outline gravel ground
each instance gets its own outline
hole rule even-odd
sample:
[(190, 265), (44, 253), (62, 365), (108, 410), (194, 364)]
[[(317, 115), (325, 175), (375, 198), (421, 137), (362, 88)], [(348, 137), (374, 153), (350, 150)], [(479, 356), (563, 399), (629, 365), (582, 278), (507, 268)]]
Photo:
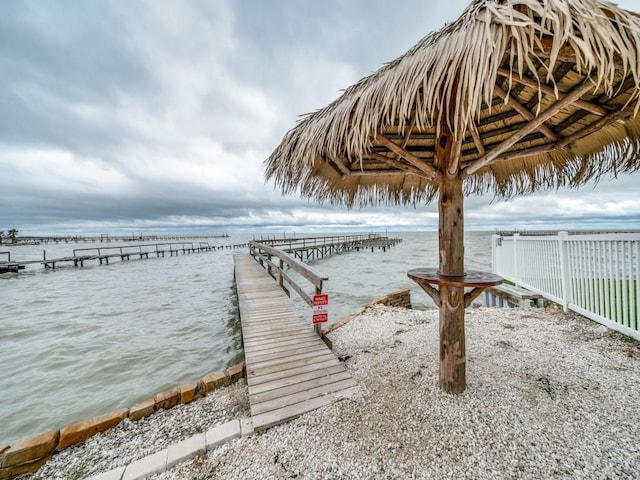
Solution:
[[(157, 476), (153, 480), (194, 479), (376, 479), (416, 478), (497, 479), (585, 478), (594, 479), (640, 478), (640, 350), (637, 342), (630, 342), (579, 316), (551, 309), (469, 309), (466, 316), (467, 362), (467, 391), (455, 396), (442, 393), (438, 386), (438, 311), (407, 311), (377, 305), (331, 334), (335, 353), (344, 359), (348, 370), (362, 387), (358, 394), (256, 435), (229, 443)], [(145, 428), (129, 422), (78, 447), (59, 454), (33, 478), (71, 478), (69, 471), (88, 458), (98, 469), (115, 467), (152, 452), (182, 438), (174, 430), (195, 432), (192, 425), (200, 425), (201, 402), (211, 403), (215, 423), (248, 414), (245, 385), (239, 384), (198, 402), (150, 417), (140, 424), (151, 425), (151, 434), (134, 432)], [(185, 416), (188, 427), (176, 427)]]
[(127, 419), (116, 427), (101, 434), (95, 435), (82, 445), (69, 448), (57, 454), (35, 474), (25, 477), (32, 480), (49, 479), (75, 480), (113, 469), (129, 463), (161, 450), (172, 444), (235, 418), (250, 416), (245, 380), (243, 379), (233, 385), (222, 388), (194, 402), (158, 412), (140, 421), (132, 422)]

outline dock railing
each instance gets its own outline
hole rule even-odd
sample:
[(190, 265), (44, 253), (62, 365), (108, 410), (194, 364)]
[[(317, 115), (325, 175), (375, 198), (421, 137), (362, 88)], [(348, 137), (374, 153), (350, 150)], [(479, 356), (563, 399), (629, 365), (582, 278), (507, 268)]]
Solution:
[(565, 310), (572, 310), (621, 333), (640, 340), (640, 233), (570, 234), (566, 232), (560, 232), (555, 235), (534, 236), (530, 235), (493, 235), (492, 240), (492, 270), (514, 284), (540, 294), (550, 300), (563, 306)]
[(94, 247), (78, 248), (73, 250), (73, 257), (78, 256), (85, 255), (89, 256), (93, 255), (98, 256), (110, 256), (142, 255), (146, 255), (150, 253), (154, 253), (158, 255), (167, 251), (171, 253), (181, 251), (184, 253), (199, 250), (208, 250), (211, 248), (208, 242), (199, 242), (199, 246), (195, 247), (193, 242), (182, 242), (178, 243), (173, 242), (169, 243), (160, 243), (152, 244), (130, 245), (102, 247)]
[[(311, 307), (313, 307), (313, 295), (309, 295), (305, 291), (285, 270), (293, 270), (313, 285), (314, 289), (314, 294), (322, 294), (323, 282), (328, 280), (327, 276), (287, 253), (279, 249), (252, 240), (249, 244), (249, 251), (252, 256), (267, 272), (279, 285), (288, 296), (290, 296), (290, 291), (288, 287), (296, 291), (301, 298)], [(320, 333), (320, 325), (315, 325), (316, 332)]]
[(369, 233), (371, 234), (338, 235), (328, 236), (306, 237), (294, 238), (296, 237), (267, 239), (261, 239), (257, 242), (264, 245), (269, 245), (273, 247), (281, 247), (282, 249), (291, 250), (309, 248), (339, 243), (364, 242), (382, 238), (380, 234)]

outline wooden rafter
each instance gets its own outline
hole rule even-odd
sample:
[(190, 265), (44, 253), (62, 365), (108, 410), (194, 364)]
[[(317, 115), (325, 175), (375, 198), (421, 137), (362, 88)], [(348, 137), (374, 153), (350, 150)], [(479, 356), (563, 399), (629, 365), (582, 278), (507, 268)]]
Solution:
[[(500, 87), (496, 85), (493, 91), (498, 94), (505, 99), (506, 103), (519, 113), (524, 119), (528, 121), (532, 121), (535, 117), (533, 113), (531, 112), (516, 99), (510, 95), (505, 90)], [(553, 141), (557, 140), (556, 134), (549, 129), (543, 122), (537, 129), (544, 134), (547, 138)]]
[(630, 109), (621, 111), (613, 112), (605, 117), (565, 138), (557, 144), (560, 147), (564, 147), (577, 140), (606, 127), (611, 124), (620, 120), (625, 120), (633, 116), (633, 110)]
[(340, 172), (342, 173), (341, 177), (344, 178), (350, 175), (351, 171), (345, 166), (345, 162), (341, 159), (335, 156), (331, 156), (328, 160), (337, 167)]
[(475, 123), (472, 123), (469, 128), (470, 133), (477, 150), (480, 156), (481, 156), (485, 155), (486, 151), (481, 139)]
[[(499, 68), (498, 73), (507, 78), (511, 78), (513, 82), (517, 83), (540, 90), (542, 93), (555, 96), (559, 99), (565, 98), (566, 94), (555, 90), (551, 87), (547, 85), (525, 76), (521, 77), (514, 75), (512, 76), (510, 71), (504, 68)], [(599, 116), (605, 116), (611, 112), (603, 107), (594, 104), (584, 100), (578, 100), (573, 104), (577, 107)]]
[[(402, 170), (392, 169), (386, 170), (376, 170), (358, 171), (354, 171), (351, 175), (354, 177), (383, 176), (405, 176), (411, 174), (410, 172)], [(419, 174), (413, 173), (417, 176)]]
[(525, 157), (534, 155), (547, 153), (556, 150), (560, 150), (565, 148), (573, 142), (604, 128), (611, 124), (621, 120), (625, 120), (633, 116), (633, 111), (625, 110), (612, 113), (594, 123), (589, 125), (569, 136), (557, 142), (548, 143), (527, 149), (506, 153), (500, 156), (492, 163), (496, 163)]
[(546, 121), (565, 108), (569, 106), (595, 86), (588, 79), (586, 82), (576, 87), (567, 95), (525, 125), (524, 127), (502, 142), (496, 147), (479, 159), (464, 169), (461, 173), (463, 179), (492, 163), (512, 146), (535, 130)]
[(417, 119), (416, 111), (415, 108), (412, 112), (412, 119), (408, 130), (401, 146), (405, 150), (408, 143), (412, 133), (415, 127)]
[(372, 152), (367, 155), (368, 157), (379, 161), (389, 166), (403, 171), (409, 173), (422, 177), (426, 177), (425, 173), (413, 166), (400, 162), (400, 161), (375, 152)]
[(380, 134), (376, 134), (375, 141), (389, 149), (391, 151), (399, 155), (416, 168), (423, 172), (424, 176), (434, 183), (441, 183), (442, 179), (441, 173), (431, 166), (387, 138)]

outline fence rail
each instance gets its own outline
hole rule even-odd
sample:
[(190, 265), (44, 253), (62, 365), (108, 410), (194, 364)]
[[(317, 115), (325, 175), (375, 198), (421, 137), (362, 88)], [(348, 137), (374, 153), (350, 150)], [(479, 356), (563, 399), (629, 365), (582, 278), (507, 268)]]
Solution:
[(554, 236), (521, 236), (517, 234), (509, 236), (494, 235), (492, 241), (492, 255), (493, 271), (516, 284), (538, 293), (570, 310), (577, 312), (608, 327), (640, 340), (640, 233), (607, 233), (582, 235), (578, 234), (570, 235), (566, 232), (560, 232)]

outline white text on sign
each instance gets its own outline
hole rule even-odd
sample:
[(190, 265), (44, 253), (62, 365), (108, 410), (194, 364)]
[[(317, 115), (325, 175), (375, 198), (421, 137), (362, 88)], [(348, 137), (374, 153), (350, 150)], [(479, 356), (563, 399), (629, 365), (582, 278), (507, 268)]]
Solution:
[(328, 294), (319, 294), (313, 296), (313, 311), (312, 322), (315, 326), (315, 324), (326, 323), (328, 320)]

